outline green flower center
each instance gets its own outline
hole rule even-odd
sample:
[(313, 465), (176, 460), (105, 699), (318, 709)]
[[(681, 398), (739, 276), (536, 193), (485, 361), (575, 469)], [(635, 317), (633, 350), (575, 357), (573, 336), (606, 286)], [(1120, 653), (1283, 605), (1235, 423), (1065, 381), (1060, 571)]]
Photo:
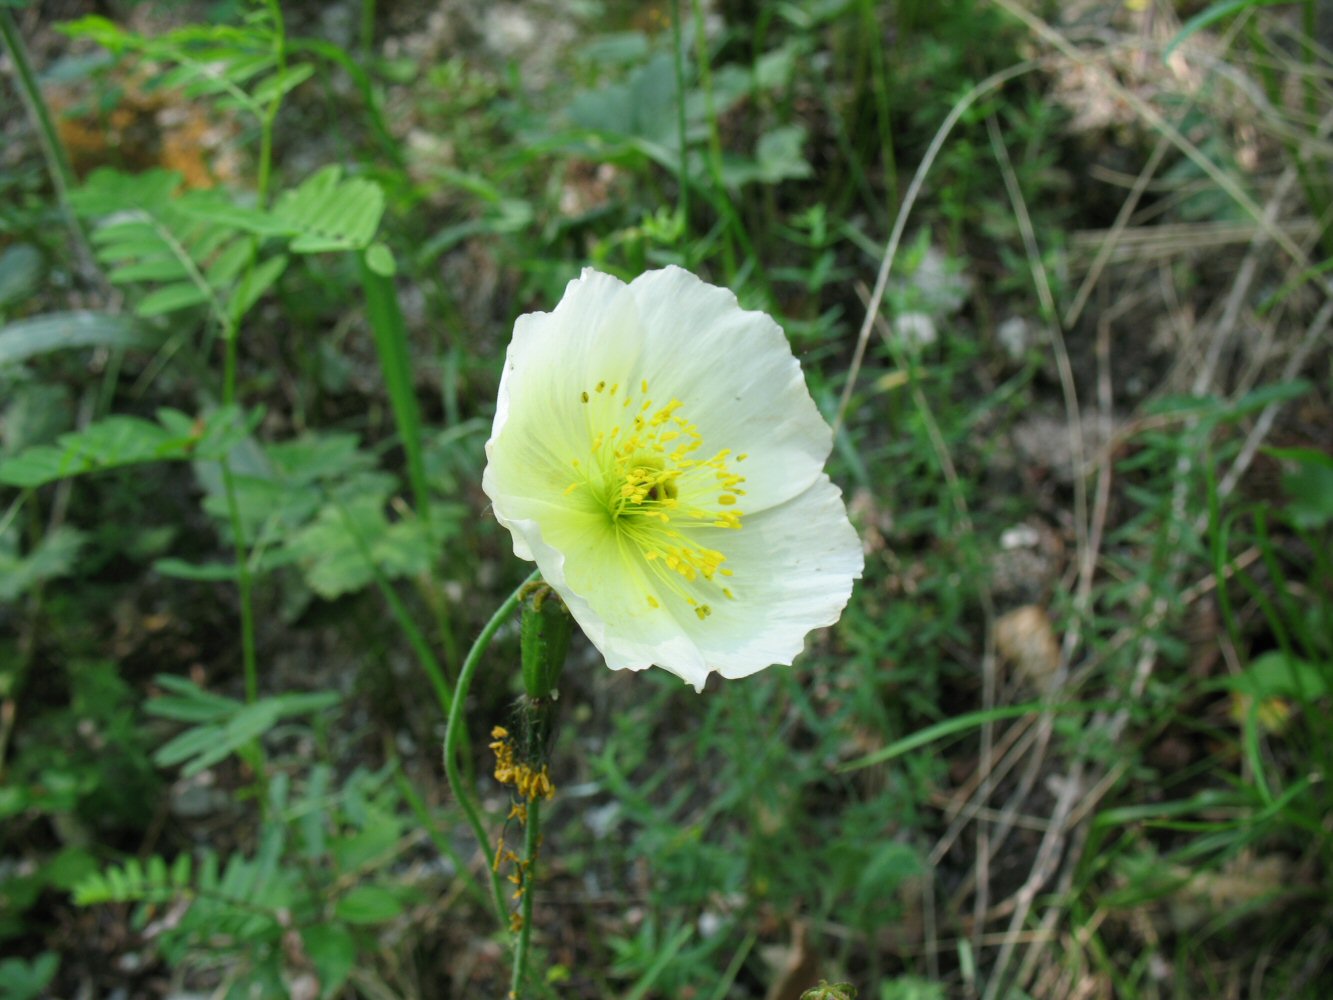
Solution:
[[(650, 572), (665, 590), (685, 600), (701, 620), (709, 617), (711, 591), (733, 600), (735, 594), (716, 578), (732, 576), (723, 553), (703, 542), (712, 530), (740, 530), (744, 513), (736, 507), (745, 479), (732, 468), (747, 457), (724, 449), (705, 459), (697, 457), (705, 443), (696, 426), (679, 412), (684, 404), (674, 399), (659, 407), (649, 395), (648, 382), (641, 381), (639, 394), (604, 381), (579, 395), (588, 415), (590, 446), (588, 457), (571, 461), (578, 477), (564, 492), (583, 490), (607, 513), (608, 525), (621, 543), (640, 553)], [(646, 599), (652, 607), (661, 605), (651, 593)]]

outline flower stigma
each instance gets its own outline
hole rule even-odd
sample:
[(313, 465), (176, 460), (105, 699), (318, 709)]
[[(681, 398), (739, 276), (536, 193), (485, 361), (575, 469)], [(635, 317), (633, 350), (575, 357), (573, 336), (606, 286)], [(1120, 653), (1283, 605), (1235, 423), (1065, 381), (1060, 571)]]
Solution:
[[(594, 509), (602, 512), (622, 551), (639, 557), (647, 575), (666, 592), (686, 602), (701, 622), (713, 614), (709, 600), (736, 598), (732, 590), (718, 579), (733, 575), (724, 565), (727, 557), (706, 539), (709, 532), (741, 529), (745, 512), (737, 507), (745, 479), (732, 468), (741, 457), (724, 448), (705, 458), (703, 434), (681, 411), (685, 404), (674, 398), (660, 405), (651, 397), (647, 380), (639, 381), (638, 391), (602, 380), (579, 394), (587, 421), (589, 445), (587, 456), (570, 461), (576, 477), (565, 489), (566, 494), (580, 493)], [(645, 593), (646, 603), (655, 610), (663, 606), (656, 594)]]

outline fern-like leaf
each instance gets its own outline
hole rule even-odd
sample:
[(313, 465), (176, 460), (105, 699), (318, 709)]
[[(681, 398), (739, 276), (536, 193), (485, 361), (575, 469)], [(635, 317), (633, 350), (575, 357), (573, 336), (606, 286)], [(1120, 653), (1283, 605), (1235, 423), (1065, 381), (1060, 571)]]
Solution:
[(96, 252), (112, 283), (155, 286), (137, 301), (135, 312), (146, 318), (204, 305), (223, 329), (234, 328), (248, 309), (281, 276), (287, 258), (279, 253), (250, 266), (257, 250), (253, 235), (286, 235), (287, 228), (261, 212), (239, 206), (219, 191), (179, 191), (181, 176), (158, 168), (135, 176), (105, 168), (94, 172), (83, 187), (71, 193), (70, 202), (81, 216), (103, 220), (93, 234)]
[(308, 64), (288, 66), (278, 58), (281, 42), (269, 12), (262, 7), (247, 14), (240, 25), (191, 25), (154, 37), (138, 34), (99, 16), (89, 16), (66, 23), (59, 28), (71, 37), (91, 39), (116, 55), (133, 54), (169, 67), (154, 80), (156, 86), (181, 90), (188, 97), (208, 97), (223, 107), (236, 108), (262, 120), (270, 105), (311, 75), (314, 67)]
[(293, 253), (316, 253), (332, 251), (365, 249), (373, 239), (384, 209), (384, 194), (379, 185), (363, 178), (342, 178), (341, 167), (330, 165), (316, 172), (299, 186), (280, 197), (274, 206), (274, 215), (286, 225), (292, 238), (290, 249)]
[(73, 897), (76, 905), (85, 906), (109, 903), (165, 903), (194, 897), (194, 889), (191, 878), (193, 866), (189, 854), (182, 854), (169, 865), (161, 856), (154, 856), (143, 862), (133, 858), (118, 866), (112, 866), (87, 876), (74, 888)]

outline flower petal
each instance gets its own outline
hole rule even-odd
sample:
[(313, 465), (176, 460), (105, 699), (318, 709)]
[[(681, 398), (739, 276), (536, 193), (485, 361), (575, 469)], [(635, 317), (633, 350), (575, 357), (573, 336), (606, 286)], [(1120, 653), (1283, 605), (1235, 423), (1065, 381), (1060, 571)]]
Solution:
[(773, 664), (790, 664), (802, 650), (807, 632), (836, 623), (850, 596), (854, 580), (861, 577), (864, 562), (860, 540), (847, 518), (840, 490), (823, 474), (801, 495), (776, 508), (746, 516), (743, 530), (728, 533), (722, 547), (733, 575), (728, 581), (736, 599), (714, 602), (707, 619), (681, 622), (712, 668), (728, 679), (746, 676)]
[(809, 394), (802, 373), (780, 326), (764, 313), (742, 309), (732, 291), (707, 284), (689, 272), (675, 266), (641, 275), (630, 284), (645, 339), (639, 365), (656, 400), (682, 399), (682, 413), (695, 423), (710, 448), (725, 447), (746, 458), (735, 470), (746, 477), (743, 509), (748, 513), (777, 504), (804, 491), (821, 472), (832, 445), (832, 435)]
[(511, 531), (515, 555), (535, 562), (612, 669), (637, 669), (659, 664), (701, 690), (710, 671), (739, 678), (774, 663), (791, 663), (811, 629), (835, 622), (864, 563), (839, 491), (821, 471), (832, 442), (780, 327), (764, 314), (742, 310), (733, 295), (674, 267), (624, 282), (589, 270), (570, 283), (555, 311), (520, 317), (506, 359), (483, 482), (498, 520)]

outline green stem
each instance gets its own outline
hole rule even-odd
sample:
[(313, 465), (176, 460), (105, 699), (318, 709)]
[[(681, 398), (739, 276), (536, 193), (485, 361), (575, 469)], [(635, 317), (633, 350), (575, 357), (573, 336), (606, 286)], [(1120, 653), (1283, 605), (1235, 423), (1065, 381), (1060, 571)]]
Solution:
[(453, 695), (445, 678), (442, 667), (396, 592), (374, 558), (373, 552), (343, 504), (340, 500), (326, 493), (326, 497), (335, 505), (342, 521), (370, 570), (375, 581), (390, 610), (412, 647), (435, 692), (443, 713), (447, 717), (452, 708)]
[(723, 231), (723, 250), (728, 282), (734, 282), (737, 272), (733, 236), (742, 228), (723, 181), (722, 172), (722, 147), (712, 85), (710, 59), (704, 26), (705, 20), (701, 0), (692, 0), (693, 26), (695, 38), (700, 87), (703, 93), (709, 130), (708, 157), (710, 172), (719, 203), (728, 222)]
[(372, 57), (374, 44), (375, 0), (362, 0), (359, 39), (360, 55), (363, 63), (369, 65)]
[[(395, 769), (394, 776), (395, 784), (420, 824), (432, 841), (437, 850), (454, 864), (458, 877), (466, 879), (466, 865), (446, 835), (437, 829), (428, 807), (402, 769), (401, 762), (394, 757)], [(485, 892), (468, 878), (467, 883), (469, 891), (477, 896), (477, 902), (485, 905)]]
[(25, 47), (10, 10), (0, 5), (0, 40), (9, 55), (19, 93), (35, 128), (46, 164), (47, 171), (82, 267), (89, 274), (100, 278), (86, 233), (68, 201), (68, 193), (76, 181), (65, 150), (42, 95)]
[[(358, 266), (369, 319), (396, 426), (404, 452), (416, 511), (429, 536), (433, 537), (431, 510), (422, 443), (422, 423), (413, 387), (407, 331), (392, 279), (374, 271), (365, 263), (364, 254), (358, 254)], [(438, 597), (427, 601), (434, 613), (447, 664), (457, 664), (459, 649), (452, 622), (448, 614), (446, 601)]]
[[(254, 703), (258, 698), (257, 661), (252, 593), (253, 581), (249, 561), (249, 547), (241, 514), (230, 456), (223, 456), (220, 462), (228, 518), (233, 538), (233, 554), (236, 564), (238, 595), (240, 611), (243, 670), (247, 703)], [(224, 407), (235, 404), (238, 355), (238, 331), (234, 323), (229, 321), (223, 330), (224, 360), (222, 403)]]
[(673, 38), (675, 78), (677, 91), (676, 98), (677, 127), (679, 147), (679, 210), (681, 218), (681, 232), (679, 247), (683, 266), (688, 270), (692, 270), (692, 244), (689, 231), (689, 187), (687, 131), (684, 48), (681, 18), (680, 0), (672, 0), (672, 34)]
[(510, 993), (510, 1000), (521, 1000), (529, 956), (536, 871), (540, 842), (540, 815), (541, 797), (537, 795), (528, 800), (526, 810), (525, 839), (523, 865), (523, 894), (521, 900), (521, 923), (514, 953)]
[[(458, 744), (465, 728), (462, 718), (472, 678), (495, 633), (505, 621), (511, 617), (518, 605), (522, 590), (539, 577), (539, 571), (534, 570), (509, 596), (494, 613), (466, 656), (454, 692), (454, 699), (448, 716), (443, 753), (446, 775), (452, 791), (464, 812), (484, 858), (491, 854), (491, 845), (482, 822), (480, 812), (460, 774), (457, 759)], [(488, 869), (498, 919), (502, 927), (508, 927), (504, 891), (497, 873)]]
[[(283, 98), (283, 92), (280, 86), (268, 102), (260, 122), (261, 130), (260, 139), (261, 143), (257, 181), (257, 201), (260, 208), (266, 207), (271, 174), (273, 134), (276, 120)], [(276, 64), (276, 75), (279, 80), (286, 74), (286, 50), (285, 27), (279, 0), (268, 0), (267, 4), (273, 21), (273, 52)]]
[[(220, 462), (229, 521), (232, 530), (240, 609), (243, 667), (247, 703), (256, 702), (258, 695), (257, 664), (253, 599), (253, 582), (249, 562), (249, 547), (241, 517), (234, 476), (229, 456)], [(281, 90), (269, 102), (260, 121), (261, 141), (256, 180), (257, 204), (262, 210), (267, 204), (272, 165), (273, 130), (281, 102)], [(224, 311), (223, 339), (224, 343), (224, 364), (222, 402), (224, 406), (233, 405), (236, 401), (240, 318)], [(273, 17), (274, 53), (280, 75), (285, 69), (285, 39), (281, 9), (277, 0), (269, 0), (268, 6)], [(248, 269), (253, 269), (259, 248), (258, 238), (252, 240)]]

